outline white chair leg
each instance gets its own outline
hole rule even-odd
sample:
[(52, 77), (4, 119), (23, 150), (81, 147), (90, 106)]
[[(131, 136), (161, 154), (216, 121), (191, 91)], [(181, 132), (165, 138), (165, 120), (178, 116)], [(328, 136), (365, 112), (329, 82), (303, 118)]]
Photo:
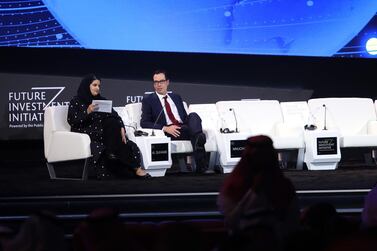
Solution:
[(89, 161), (90, 158), (86, 158), (88, 159), (85, 159), (85, 163), (84, 164), (82, 173), (81, 178), (61, 178), (56, 176), (56, 171), (55, 173), (54, 165), (51, 163), (46, 162), (46, 163), (48, 170), (50, 178), (51, 179), (68, 180), (87, 180), (88, 177)]
[(278, 152), (278, 160), (280, 168), (281, 169), (286, 169), (288, 167), (287, 162), (287, 157), (284, 155), (288, 154), (283, 152)]
[(189, 158), (191, 161), (191, 170), (186, 170), (189, 172), (196, 172), (196, 165), (197, 167), (195, 159), (193, 155), (190, 155)]
[(303, 170), (304, 156), (304, 152), (305, 154), (304, 148), (299, 148), (301, 149), (298, 149), (297, 159), (296, 168), (298, 170)]
[(81, 180), (87, 180), (88, 176), (88, 172), (89, 166), (88, 168), (89, 163), (89, 159), (91, 158), (87, 158), (86, 160), (85, 158), (85, 162), (84, 164), (82, 176)]
[[(180, 172), (190, 172), (187, 167), (186, 160), (185, 161), (186, 157), (187, 156), (180, 157), (182, 156), (178, 157), (178, 161), (179, 167)], [(196, 161), (192, 161), (192, 163), (190, 164), (192, 164)]]
[(214, 169), (216, 162), (217, 156), (217, 152), (210, 152), (209, 164), (208, 166), (209, 170), (214, 170)]
[(372, 149), (371, 152), (371, 157), (375, 165), (377, 165), (377, 149)]
[(56, 174), (54, 169), (53, 164), (46, 162), (47, 167), (48, 169), (49, 175), (51, 179), (56, 179)]

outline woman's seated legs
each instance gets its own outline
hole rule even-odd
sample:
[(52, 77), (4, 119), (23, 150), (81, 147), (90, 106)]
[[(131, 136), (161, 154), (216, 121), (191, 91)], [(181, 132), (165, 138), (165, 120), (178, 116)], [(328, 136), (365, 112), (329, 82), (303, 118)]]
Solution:
[(104, 142), (106, 149), (106, 157), (111, 160), (110, 163), (112, 171), (116, 174), (122, 176), (128, 176), (131, 169), (136, 176), (146, 177), (149, 176), (141, 167), (141, 155), (140, 151), (138, 147), (134, 142), (127, 139), (126, 143), (122, 143), (121, 131), (121, 127), (117, 119), (113, 118), (108, 118), (104, 120)]
[(105, 146), (106, 150), (106, 156), (110, 159), (116, 159), (120, 148), (122, 144), (121, 131), (121, 126), (116, 118), (110, 117), (103, 120), (103, 131), (104, 129), (103, 138), (103, 142)]

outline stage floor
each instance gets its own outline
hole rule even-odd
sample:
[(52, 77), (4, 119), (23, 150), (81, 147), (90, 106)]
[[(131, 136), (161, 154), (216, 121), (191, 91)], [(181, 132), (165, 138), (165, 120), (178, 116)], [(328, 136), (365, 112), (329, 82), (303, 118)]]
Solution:
[[(170, 169), (165, 177), (153, 178), (148, 180), (126, 179), (120, 179), (101, 181), (97, 181), (93, 177), (86, 181), (50, 180), (43, 155), (43, 141), (25, 141), (21, 142), (13, 141), (0, 141), (3, 155), (0, 161), (0, 197), (31, 196), (89, 195), (100, 194), (135, 194), (180, 193), (218, 192), (223, 180), (226, 175), (222, 174), (200, 175), (189, 173), (178, 173), (177, 168)], [(366, 151), (370, 153), (370, 149), (354, 149), (346, 150), (342, 149), (342, 159), (337, 170), (331, 171), (315, 171), (288, 169), (284, 169), (285, 175), (291, 179), (298, 191), (309, 190), (332, 190), (355, 189), (370, 189), (377, 181), (377, 166), (369, 160), (366, 164), (364, 156)], [(72, 169), (70, 162), (59, 170)], [(81, 170), (76, 170), (77, 175)]]
[[(90, 178), (85, 181), (59, 180), (50, 180), (46, 166), (41, 162), (24, 165), (17, 164), (2, 166), (0, 170), (0, 215), (25, 215), (32, 210), (48, 209), (60, 214), (87, 214), (93, 209), (99, 207), (115, 207), (129, 216), (178, 214), (196, 215), (195, 214), (219, 215), (216, 203), (217, 194), (226, 175), (217, 173), (213, 174), (200, 175), (191, 173), (182, 173), (172, 172), (163, 177), (154, 178), (145, 180), (131, 178), (100, 181)], [(291, 179), (296, 188), (302, 208), (313, 203), (326, 201), (332, 203), (340, 210), (357, 213), (361, 211), (363, 204), (364, 197), (369, 190), (377, 182), (377, 167), (352, 167), (340, 166), (337, 170), (329, 171), (314, 171), (289, 169), (284, 170), (284, 174)]]
[[(150, 194), (173, 193), (200, 193), (217, 192), (227, 174), (202, 174), (188, 173), (168, 172), (165, 177), (155, 177), (150, 179), (118, 178), (102, 181), (96, 180), (92, 177), (85, 181), (59, 180), (50, 180), (47, 169), (44, 163), (38, 162), (36, 163), (24, 163), (24, 167), (17, 164), (10, 166), (2, 166), (0, 169), (0, 197), (37, 196), (83, 195), (110, 194)], [(352, 167), (340, 166), (337, 170), (325, 171), (318, 171), (298, 170), (290, 169), (284, 170), (284, 174), (291, 179), (297, 191), (324, 190), (370, 189), (377, 181), (377, 167)]]
[[(218, 192), (226, 175), (217, 173), (213, 174), (201, 175), (190, 173), (180, 173), (173, 167), (166, 176), (144, 180), (130, 178), (99, 181), (91, 177), (85, 181), (57, 180), (50, 180), (43, 156), (43, 143), (39, 142), (26, 142), (3, 145), (4, 153), (4, 158), (0, 160), (0, 215), (28, 215), (31, 210), (47, 209), (60, 214), (87, 214), (93, 209), (99, 207), (116, 207), (128, 217), (146, 215), (203, 215), (220, 215), (217, 209), (216, 201)], [(337, 170), (329, 171), (315, 171), (288, 169), (283, 170), (285, 175), (292, 180), (299, 196), (301, 208), (317, 202), (329, 202), (336, 206), (338, 210), (346, 212), (360, 212), (363, 205), (364, 198), (367, 193), (377, 182), (377, 167), (373, 162), (365, 163), (363, 156), (364, 152), (350, 151), (342, 151), (342, 161)], [(73, 168), (69, 164), (61, 170)]]

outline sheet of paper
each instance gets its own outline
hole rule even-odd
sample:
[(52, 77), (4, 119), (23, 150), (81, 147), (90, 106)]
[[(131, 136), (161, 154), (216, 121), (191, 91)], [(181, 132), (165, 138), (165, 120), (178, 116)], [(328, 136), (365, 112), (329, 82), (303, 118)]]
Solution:
[(112, 100), (94, 100), (93, 99), (92, 104), (96, 104), (97, 106), (95, 111), (97, 112), (101, 112), (110, 113), (112, 112)]

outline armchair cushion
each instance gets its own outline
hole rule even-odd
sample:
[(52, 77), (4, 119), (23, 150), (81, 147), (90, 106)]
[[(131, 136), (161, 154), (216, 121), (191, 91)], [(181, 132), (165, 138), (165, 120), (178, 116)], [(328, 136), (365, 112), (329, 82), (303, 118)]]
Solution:
[(91, 156), (90, 143), (90, 137), (86, 134), (71, 132), (57, 131), (52, 134), (51, 141), (47, 157), (47, 160), (49, 163), (52, 162), (64, 161), (87, 158)]
[(48, 107), (45, 109), (44, 132), (44, 136), (45, 156), (48, 162), (69, 161), (67, 160), (83, 159), (87, 158), (91, 156), (90, 143), (90, 139), (87, 134), (72, 132), (70, 131), (70, 127), (67, 122), (67, 118), (68, 106), (54, 106), (52, 107)]

